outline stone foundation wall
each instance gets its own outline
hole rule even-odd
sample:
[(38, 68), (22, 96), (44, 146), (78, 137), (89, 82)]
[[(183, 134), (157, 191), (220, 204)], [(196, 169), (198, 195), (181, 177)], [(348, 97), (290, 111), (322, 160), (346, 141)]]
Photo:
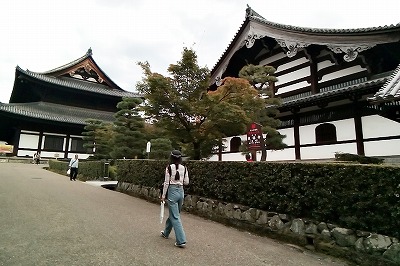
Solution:
[[(262, 235), (292, 243), (321, 252), (335, 256), (345, 258), (360, 265), (400, 265), (400, 244), (397, 238), (364, 231), (354, 230), (339, 227), (333, 224), (294, 217), (284, 214), (273, 212), (269, 212), (236, 204), (221, 202), (197, 196), (186, 195), (184, 202), (183, 209), (188, 212), (219, 222)], [(158, 189), (139, 186), (130, 183), (118, 182), (117, 191), (118, 191), (148, 200), (154, 202), (158, 202), (159, 193)]]

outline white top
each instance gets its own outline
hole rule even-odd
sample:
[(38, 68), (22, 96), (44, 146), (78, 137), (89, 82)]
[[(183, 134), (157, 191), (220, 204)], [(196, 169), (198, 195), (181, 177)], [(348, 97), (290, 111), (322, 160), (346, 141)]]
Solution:
[(69, 165), (69, 167), (74, 168), (78, 168), (79, 160), (80, 159), (71, 158)]
[[(166, 167), (165, 172), (165, 176), (163, 193), (162, 198), (165, 198), (166, 195), (165, 195), (169, 185), (181, 185), (179, 186), (188, 185), (189, 183), (189, 176), (186, 167), (181, 164), (180, 163), (176, 169), (176, 164), (172, 164), (170, 165), (171, 171), (171, 175), (169, 174), (168, 167)], [(175, 176), (177, 171), (179, 172), (179, 176), (180, 176), (179, 180), (175, 180)]]

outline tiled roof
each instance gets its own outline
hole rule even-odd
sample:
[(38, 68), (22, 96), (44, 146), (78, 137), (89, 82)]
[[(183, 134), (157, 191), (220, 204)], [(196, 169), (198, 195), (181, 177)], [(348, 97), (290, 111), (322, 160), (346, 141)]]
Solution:
[[(226, 57), (236, 41), (245, 29), (250, 21), (254, 21), (262, 24), (270, 28), (273, 28), (277, 30), (282, 32), (283, 35), (291, 36), (301, 34), (308, 34), (309, 37), (314, 36), (314, 37), (321, 36), (351, 36), (362, 35), (364, 36), (376, 33), (380, 33), (386, 31), (400, 30), (400, 23), (382, 26), (365, 28), (343, 29), (315, 28), (293, 26), (284, 24), (277, 23), (269, 21), (256, 12), (248, 6), (246, 10), (246, 15), (245, 19), (228, 46), (220, 57), (217, 62), (212, 69), (211, 73), (217, 70), (222, 60)], [(326, 45), (328, 43), (322, 42)]]
[(82, 62), (86, 60), (90, 60), (98, 69), (107, 80), (117, 89), (124, 90), (118, 86), (97, 64), (94, 60), (92, 56), (92, 50), (93, 49), (89, 48), (85, 55), (71, 62), (51, 70), (39, 73), (40, 74), (46, 75), (55, 76), (54, 74), (66, 70), (70, 69), (70, 68), (80, 64)]
[(78, 64), (83, 61), (92, 56), (92, 50), (90, 49), (89, 48), (85, 55), (71, 62), (61, 66), (48, 71), (42, 72), (40, 73), (43, 74), (48, 74), (57, 72), (61, 71), (65, 69), (67, 69), (77, 64)]
[(60, 86), (72, 88), (84, 91), (93, 92), (99, 94), (121, 97), (141, 97), (141, 95), (137, 93), (130, 92), (122, 90), (110, 89), (110, 87), (100, 84), (87, 81), (64, 77), (56, 77), (21, 69), (18, 65), (16, 70), (22, 73), (35, 79)]
[(282, 103), (281, 107), (285, 107), (298, 106), (302, 104), (305, 104), (313, 102), (319, 100), (325, 99), (336, 96), (341, 95), (343, 95), (343, 93), (350, 92), (354, 92), (360, 90), (366, 89), (382, 85), (383, 84), (387, 81), (387, 77), (383, 77), (353, 85), (349, 86), (345, 86), (341, 88), (335, 89), (304, 97), (301, 98), (288, 101)]
[(396, 101), (395, 100), (400, 100), (400, 63), (397, 68), (396, 68), (391, 76), (378, 92), (372, 97), (368, 99), (370, 101), (375, 103)]
[(400, 23), (382, 26), (374, 27), (361, 28), (345, 29), (341, 29), (319, 28), (301, 27), (283, 24), (273, 22), (269, 21), (257, 13), (253, 11), (255, 13), (251, 13), (246, 17), (252, 20), (257, 21), (270, 26), (284, 30), (294, 31), (307, 33), (330, 34), (345, 34), (352, 33), (350, 34), (359, 33), (363, 33), (387, 30), (389, 29), (400, 28)]
[(8, 104), (0, 103), (0, 112), (4, 112), (16, 115), (37, 119), (42, 119), (50, 121), (67, 123), (71, 124), (75, 124), (86, 125), (86, 120), (90, 119), (94, 119), (109, 122), (115, 121), (114, 113), (89, 109), (75, 107), (62, 105), (43, 102), (33, 102), (31, 103), (14, 103)]

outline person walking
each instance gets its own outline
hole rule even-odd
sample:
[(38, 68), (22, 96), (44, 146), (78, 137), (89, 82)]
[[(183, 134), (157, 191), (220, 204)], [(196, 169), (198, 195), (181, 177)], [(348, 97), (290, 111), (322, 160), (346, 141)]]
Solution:
[(189, 184), (189, 175), (187, 169), (182, 163), (182, 155), (180, 151), (174, 149), (170, 155), (171, 163), (166, 167), (165, 172), (165, 176), (164, 183), (163, 192), (161, 196), (161, 201), (164, 202), (166, 197), (167, 197), (168, 206), (169, 210), (169, 216), (166, 221), (165, 225), (165, 229), (161, 232), (161, 236), (168, 239), (172, 229), (174, 229), (176, 241), (174, 245), (183, 249), (186, 245), (186, 236), (183, 228), (180, 214), (184, 198), (184, 191), (183, 186)]
[(36, 155), (36, 156), (35, 160), (36, 164), (40, 164), (40, 156), (41, 158), (39, 151)]
[(76, 179), (78, 172), (78, 166), (79, 162), (78, 155), (76, 154), (73, 159), (72, 157), (69, 163), (70, 175), (70, 181), (76, 181)]

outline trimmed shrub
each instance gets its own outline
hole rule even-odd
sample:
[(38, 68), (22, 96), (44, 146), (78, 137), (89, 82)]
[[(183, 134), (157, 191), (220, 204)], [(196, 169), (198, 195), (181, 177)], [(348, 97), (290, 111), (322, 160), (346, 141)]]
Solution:
[[(291, 163), (249, 162), (230, 162), (186, 161), (190, 178), (190, 184), (186, 189), (185, 193), (222, 201), (240, 204), (259, 209), (284, 213), (297, 217), (308, 218), (335, 224), (349, 229), (364, 230), (399, 237), (400, 219), (400, 173), (399, 168), (370, 165)], [(164, 172), (168, 161), (142, 160), (119, 160), (116, 162), (118, 182), (127, 182), (139, 185), (157, 188), (164, 178)]]

